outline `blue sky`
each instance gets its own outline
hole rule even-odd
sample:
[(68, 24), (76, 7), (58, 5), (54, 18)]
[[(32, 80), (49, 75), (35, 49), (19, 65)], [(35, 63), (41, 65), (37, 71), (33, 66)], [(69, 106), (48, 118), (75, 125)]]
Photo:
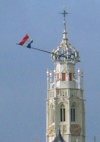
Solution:
[(73, 45), (79, 50), (81, 58), (81, 62), (76, 66), (82, 68), (84, 72), (84, 93), (86, 101), (86, 119), (87, 141), (92, 142), (95, 135), (98, 141), (100, 140), (100, 128), (99, 124), (100, 118), (100, 76), (99, 78), (100, 70), (100, 0), (62, 0), (51, 0), (49, 1), (45, 0), (39, 1), (41, 0), (16, 0), (18, 1), (8, 0), (10, 1), (1, 0), (0, 3), (0, 69), (0, 141), (3, 142), (32, 142), (37, 140), (40, 141), (45, 141), (45, 113), (46, 91), (46, 72), (47, 68), (52, 69), (54, 66), (49, 54), (44, 53), (40, 52), (21, 47), (15, 44), (27, 33), (33, 38), (35, 47), (51, 51), (60, 43), (62, 38), (63, 24), (63, 17), (59, 13), (63, 11), (63, 6), (66, 5), (66, 8), (70, 14), (67, 17), (67, 28), (69, 41)]

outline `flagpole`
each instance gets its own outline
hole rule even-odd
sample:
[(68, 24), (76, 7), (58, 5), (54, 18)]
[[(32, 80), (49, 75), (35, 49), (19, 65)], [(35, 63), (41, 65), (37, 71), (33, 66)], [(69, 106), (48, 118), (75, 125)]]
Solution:
[(33, 47), (30, 47), (33, 49), (44, 52), (51, 54), (55, 54), (54, 53), (49, 51), (37, 48)]
[(65, 58), (67, 57), (63, 54), (65, 53), (58, 55), (56, 53), (45, 50), (37, 48), (30, 46), (30, 48), (27, 46), (21, 45), (18, 43), (15, 44), (31, 49), (33, 49), (43, 52), (57, 56), (61, 57), (65, 57)]
[(65, 58), (67, 57), (63, 54), (65, 53), (58, 55), (56, 53), (45, 50), (33, 47), (30, 47), (33, 49), (47, 53), (61, 57), (65, 57)]

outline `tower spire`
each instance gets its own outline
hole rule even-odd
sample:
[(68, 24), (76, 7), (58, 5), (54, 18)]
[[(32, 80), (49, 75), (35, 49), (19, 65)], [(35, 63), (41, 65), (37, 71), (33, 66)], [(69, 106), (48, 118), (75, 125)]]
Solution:
[(64, 9), (62, 13), (60, 14), (62, 14), (64, 18), (63, 22), (64, 26), (63, 39), (66, 39), (66, 33), (67, 35), (66, 26), (66, 15), (69, 14), (66, 10), (65, 6), (64, 5)]

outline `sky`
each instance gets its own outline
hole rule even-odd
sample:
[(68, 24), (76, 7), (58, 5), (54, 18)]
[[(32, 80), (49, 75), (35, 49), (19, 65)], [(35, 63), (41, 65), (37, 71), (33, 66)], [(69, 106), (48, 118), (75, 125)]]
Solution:
[(63, 10), (64, 5), (66, 6), (66, 10), (71, 14), (67, 15), (67, 24), (68, 38), (70, 42), (80, 53), (81, 62), (77, 64), (77, 68), (81, 68), (84, 73), (84, 94), (86, 102), (86, 141), (93, 142), (94, 136), (96, 136), (98, 142), (100, 139), (100, 76), (99, 78), (100, 70), (100, 0), (49, 0), (51, 1), (43, 0), (15, 0), (0, 0), (0, 142), (22, 142), (45, 141), (45, 127), (46, 116), (45, 112), (46, 110), (46, 96), (47, 98), (46, 74), (47, 68), (53, 71), (54, 65), (49, 54), (44, 53), (16, 45), (22, 38), (27, 32), (34, 41), (34, 47), (46, 50), (51, 51), (59, 45), (62, 39), (63, 25), (63, 18), (61, 14), (60, 14)]

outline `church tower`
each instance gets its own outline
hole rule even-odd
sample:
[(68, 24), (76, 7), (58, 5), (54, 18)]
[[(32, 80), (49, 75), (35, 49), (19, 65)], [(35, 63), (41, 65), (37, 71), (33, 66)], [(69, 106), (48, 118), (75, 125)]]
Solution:
[[(47, 70), (47, 91), (46, 112), (46, 141), (49, 142), (54, 142), (58, 140), (59, 141), (72, 142), (85, 142), (85, 107), (83, 91), (83, 73), (79, 68), (77, 72), (75, 69), (76, 64), (80, 61), (79, 57), (79, 53), (69, 42), (67, 37), (66, 24), (66, 14), (69, 14), (64, 10), (63, 14), (64, 18), (64, 28), (62, 40), (58, 47), (53, 50), (51, 54), (53, 63), (54, 62), (55, 67), (53, 71), (49, 70)], [(57, 137), (58, 134), (59, 140)]]

